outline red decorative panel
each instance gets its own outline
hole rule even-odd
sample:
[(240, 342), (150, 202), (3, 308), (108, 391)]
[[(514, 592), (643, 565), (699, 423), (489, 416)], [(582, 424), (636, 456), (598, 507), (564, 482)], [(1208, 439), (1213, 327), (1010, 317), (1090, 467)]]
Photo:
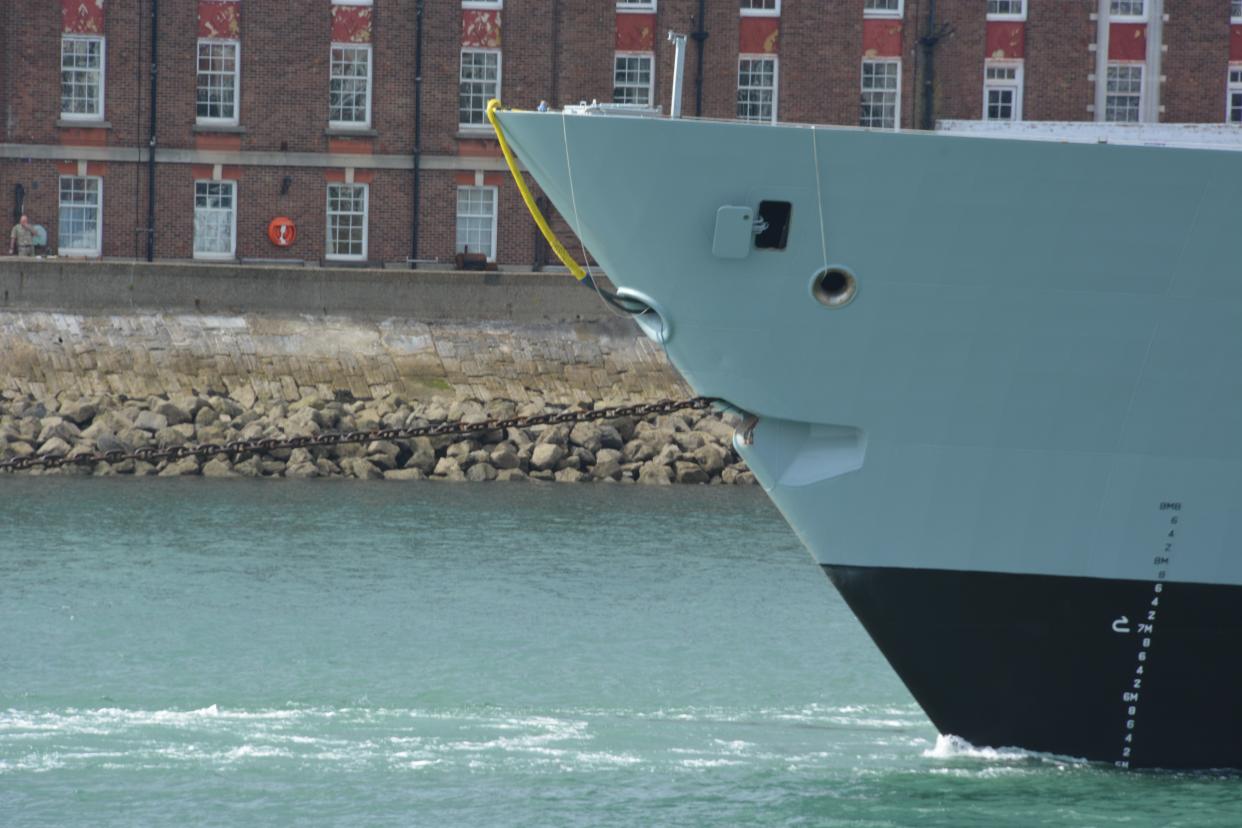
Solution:
[(62, 29), (63, 33), (82, 34), (102, 34), (104, 30), (104, 0), (61, 0), (62, 10)]
[(354, 43), (363, 44), (370, 43), (372, 38), (372, 8), (368, 6), (352, 6), (332, 5), (331, 10), (332, 14), (331, 41), (335, 43)]
[[(375, 171), (368, 169), (355, 169), (353, 179), (353, 183), (360, 184), (373, 184), (375, 176)], [(336, 183), (346, 183), (346, 172), (342, 169), (327, 169), (325, 172), (325, 178), (327, 182)]]
[(902, 50), (902, 24), (901, 20), (877, 19), (865, 19), (863, 23), (864, 57), (900, 57)]
[(779, 18), (773, 17), (740, 17), (739, 22), (739, 51), (743, 54), (776, 54), (779, 49)]
[(1231, 26), (1230, 50), (1230, 61), (1242, 62), (1242, 25)]
[(994, 59), (1020, 59), (1024, 57), (1024, 22), (987, 22), (986, 51), (986, 57)]
[(1111, 23), (1109, 31), (1109, 42), (1108, 59), (1118, 61), (1145, 61), (1147, 56), (1147, 26), (1143, 23)]
[(83, 146), (102, 147), (107, 145), (108, 133), (106, 129), (98, 128), (78, 128), (63, 128), (58, 131), (59, 144), (66, 146)]
[(467, 47), (486, 48), (501, 48), (501, 23), (500, 10), (476, 10), (468, 9), (462, 11), (462, 45)]
[[(69, 176), (77, 176), (79, 173), (77, 161), (68, 160), (70, 161), (56, 161), (56, 168), (59, 174)], [(92, 161), (87, 163), (86, 168), (86, 175), (91, 176), (97, 176), (101, 177), (106, 176), (108, 167), (106, 162), (98, 162)]]
[(241, 136), (237, 134), (223, 133), (219, 134), (205, 133), (195, 134), (194, 141), (197, 150), (241, 151)]
[(198, 37), (213, 39), (240, 39), (240, 3), (235, 0), (198, 0)]
[[(191, 166), (192, 175), (195, 180), (213, 180), (214, 176), (214, 166), (206, 164), (195, 164)], [(221, 180), (227, 180), (232, 181), (239, 180), (241, 176), (241, 167), (233, 165), (223, 165), (221, 168)]]
[(330, 153), (342, 153), (369, 154), (373, 153), (373, 141), (370, 137), (360, 138), (340, 138), (334, 137), (329, 139), (328, 144)]
[(493, 139), (479, 138), (481, 139), (458, 140), (457, 145), (457, 155), (462, 156), (485, 157), (500, 157), (502, 154), (497, 141)]
[(616, 32), (615, 47), (616, 51), (639, 52), (649, 52), (654, 51), (654, 35), (657, 17), (653, 14), (637, 14), (623, 13), (616, 15)]

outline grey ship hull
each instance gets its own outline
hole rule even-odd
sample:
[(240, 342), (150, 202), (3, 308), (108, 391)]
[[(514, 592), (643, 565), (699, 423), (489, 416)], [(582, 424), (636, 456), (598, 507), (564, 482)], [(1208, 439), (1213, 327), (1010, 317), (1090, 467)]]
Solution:
[[(925, 134), (506, 112), (500, 118), (519, 157), (618, 286), (654, 309), (639, 320), (698, 393), (722, 398), (758, 420), (738, 449), (938, 728), (982, 746), (1013, 746), (1140, 767), (1242, 767), (1242, 722), (1235, 703), (1236, 655), (1242, 647), (1242, 295), (1236, 223), (1242, 212), (1242, 152), (978, 139)], [(759, 250), (734, 218), (759, 212), (764, 201), (790, 205), (785, 247)], [(849, 302), (826, 306), (820, 277), (827, 271), (847, 273), (857, 287)]]

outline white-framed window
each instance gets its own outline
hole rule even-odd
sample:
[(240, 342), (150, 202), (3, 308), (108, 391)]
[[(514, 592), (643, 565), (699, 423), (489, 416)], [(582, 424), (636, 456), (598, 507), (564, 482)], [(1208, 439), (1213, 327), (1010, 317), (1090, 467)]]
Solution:
[(367, 255), (368, 227), (368, 184), (331, 183), (327, 187), (327, 231), (326, 258), (338, 260), (365, 260)]
[(628, 12), (652, 12), (656, 11), (656, 0), (616, 0), (616, 10), (623, 13)]
[(904, 4), (903, 0), (864, 0), (864, 17), (872, 17), (899, 18), (903, 16), (904, 8)]
[(900, 60), (864, 60), (862, 64), (860, 126), (887, 129), (896, 129), (899, 124), (900, 100), (901, 66)]
[(104, 116), (105, 46), (104, 37), (65, 35), (61, 39), (61, 117), (68, 120), (102, 120)]
[(1020, 21), (1026, 19), (1026, 0), (987, 0), (987, 20), (1003, 20)]
[(1227, 101), (1227, 123), (1242, 124), (1242, 65), (1229, 66), (1228, 74)]
[(780, 4), (781, 0), (740, 0), (740, 14), (744, 16), (779, 16), (780, 12)]
[(373, 4), (373, 0), (331, 0), (332, 5), (349, 5), (370, 6)]
[(1147, 12), (1146, 0), (1110, 0), (1110, 19), (1135, 20), (1145, 20)]
[(1136, 63), (1111, 63), (1107, 65), (1106, 86), (1106, 103), (1105, 122), (1141, 122), (1141, 114), (1144, 72), (1144, 65)]
[(773, 56), (748, 56), (744, 55), (739, 58), (736, 117), (740, 120), (754, 122), (775, 123), (777, 114), (778, 66), (777, 58)]
[(238, 118), (239, 45), (238, 41), (200, 39), (197, 44), (196, 120), (200, 123), (215, 123), (237, 125)]
[(236, 249), (236, 181), (195, 181), (193, 253), (194, 258), (229, 259), (234, 257)]
[(1022, 121), (1023, 63), (1018, 61), (1010, 62), (992, 61), (985, 61), (984, 100), (983, 119), (993, 121)]
[(503, 8), (503, 0), (463, 0), (462, 5), (462, 9), (477, 9), (498, 10)]
[(490, 186), (458, 186), (457, 191), (456, 236), (456, 253), (484, 253), (489, 261), (494, 261), (496, 257), (498, 188)]
[(614, 60), (613, 103), (651, 105), (653, 97), (653, 70), (654, 56), (649, 53), (616, 53)]
[(58, 242), (58, 254), (69, 256), (87, 256), (96, 257), (101, 255), (102, 178), (92, 176), (61, 176), (59, 181)]
[(1242, 23), (1242, 0), (1232, 0), (1231, 5), (1231, 22), (1235, 24)]
[(371, 45), (343, 44), (332, 44), (330, 53), (329, 126), (343, 128), (369, 128), (371, 121), (371, 82), (372, 74)]
[(501, 54), (499, 50), (489, 49), (462, 49), (459, 80), (459, 125), (463, 127), (477, 127), (487, 125), (486, 110), (489, 100), (499, 97), (501, 78)]

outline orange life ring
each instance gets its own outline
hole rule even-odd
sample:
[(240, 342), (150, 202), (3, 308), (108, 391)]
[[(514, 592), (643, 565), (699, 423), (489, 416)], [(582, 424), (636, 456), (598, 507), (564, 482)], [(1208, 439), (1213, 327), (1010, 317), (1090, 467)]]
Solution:
[(268, 227), (268, 237), (273, 244), (279, 247), (290, 247), (296, 239), (296, 226), (290, 218), (283, 216), (279, 216), (271, 220)]

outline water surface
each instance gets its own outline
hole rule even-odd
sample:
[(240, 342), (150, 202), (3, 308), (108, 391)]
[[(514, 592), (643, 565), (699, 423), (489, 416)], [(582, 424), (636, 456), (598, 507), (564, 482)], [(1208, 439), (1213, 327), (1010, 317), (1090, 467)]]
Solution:
[(308, 481), (102, 480), (0, 477), (0, 826), (250, 825), (419, 825), (1236, 826), (1242, 823), (1239, 780), (1209, 775), (1124, 773), (1068, 760), (957, 747), (939, 738), (779, 515), (757, 489)]

